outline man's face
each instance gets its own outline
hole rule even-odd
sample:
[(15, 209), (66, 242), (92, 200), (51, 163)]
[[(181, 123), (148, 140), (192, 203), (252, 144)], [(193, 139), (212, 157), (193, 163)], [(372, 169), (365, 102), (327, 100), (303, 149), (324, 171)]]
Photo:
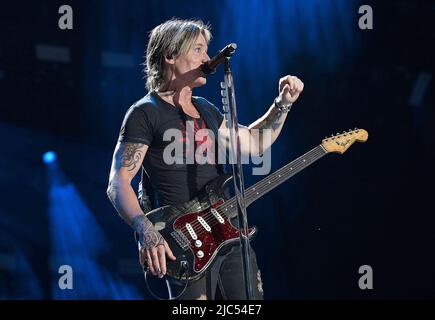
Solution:
[(209, 56), (207, 54), (208, 46), (204, 37), (201, 33), (189, 50), (186, 55), (182, 55), (175, 59), (174, 68), (174, 75), (176, 79), (185, 84), (193, 88), (201, 86), (206, 83), (206, 79), (200, 68), (202, 64), (209, 60)]

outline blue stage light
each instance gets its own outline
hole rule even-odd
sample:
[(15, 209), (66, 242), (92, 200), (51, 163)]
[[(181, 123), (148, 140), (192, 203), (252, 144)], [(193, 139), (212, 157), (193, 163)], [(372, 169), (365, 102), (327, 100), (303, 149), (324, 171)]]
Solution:
[(43, 158), (44, 163), (46, 164), (50, 164), (56, 161), (57, 155), (56, 157), (56, 153), (52, 151), (47, 151), (49, 152), (44, 153)]

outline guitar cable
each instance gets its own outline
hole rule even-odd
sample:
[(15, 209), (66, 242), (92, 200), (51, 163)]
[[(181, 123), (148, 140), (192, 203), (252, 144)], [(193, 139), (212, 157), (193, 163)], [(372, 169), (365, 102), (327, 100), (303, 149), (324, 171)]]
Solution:
[[(152, 296), (158, 300), (175, 300), (179, 298), (184, 293), (187, 288), (189, 282), (187, 279), (182, 292), (175, 297), (172, 297), (172, 293), (171, 286), (166, 275), (164, 277), (168, 292), (168, 298), (169, 299), (160, 297), (153, 292), (149, 285), (147, 278), (147, 274), (149, 271), (148, 267), (144, 266), (143, 265), (144, 279), (148, 290)], [(189, 262), (185, 260), (184, 260), (182, 261), (181, 262), (181, 266), (179, 274), (179, 279), (181, 279), (186, 275), (188, 270), (189, 270)], [(134, 237), (137, 243), (139, 249), (140, 245), (138, 240), (138, 236), (136, 232), (134, 232)]]
[[(152, 291), (147, 279), (147, 275), (149, 271), (149, 269), (148, 268), (144, 266), (143, 269), (144, 273), (144, 277), (147, 288), (151, 295), (158, 300), (176, 300), (182, 295), (183, 295), (186, 289), (189, 282), (186, 280), (184, 287), (180, 294), (179, 293), (176, 297), (172, 297), (172, 292), (170, 283), (167, 276), (165, 274), (164, 279), (167, 287), (168, 293), (168, 297), (170, 298), (164, 298), (160, 297)], [(181, 278), (186, 275), (188, 269), (188, 261), (182, 261), (181, 265), (181, 269), (179, 274), (179, 278)]]

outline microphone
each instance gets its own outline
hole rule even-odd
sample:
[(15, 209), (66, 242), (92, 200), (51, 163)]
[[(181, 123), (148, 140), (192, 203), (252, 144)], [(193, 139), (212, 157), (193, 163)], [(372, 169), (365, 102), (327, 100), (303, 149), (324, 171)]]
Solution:
[(230, 57), (234, 52), (237, 47), (236, 43), (231, 43), (224, 48), (217, 54), (215, 56), (205, 63), (201, 65), (201, 69), (204, 74), (206, 75), (211, 74), (215, 72), (217, 67), (220, 63), (224, 62), (225, 58)]

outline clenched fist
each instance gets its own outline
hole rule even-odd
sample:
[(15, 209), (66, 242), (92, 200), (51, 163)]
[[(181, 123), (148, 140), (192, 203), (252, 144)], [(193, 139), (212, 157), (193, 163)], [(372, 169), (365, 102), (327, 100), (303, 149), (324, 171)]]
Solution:
[(288, 75), (284, 77), (279, 80), (279, 93), (278, 100), (280, 104), (284, 105), (288, 105), (295, 102), (298, 98), (304, 87), (304, 83), (300, 79), (295, 76)]

